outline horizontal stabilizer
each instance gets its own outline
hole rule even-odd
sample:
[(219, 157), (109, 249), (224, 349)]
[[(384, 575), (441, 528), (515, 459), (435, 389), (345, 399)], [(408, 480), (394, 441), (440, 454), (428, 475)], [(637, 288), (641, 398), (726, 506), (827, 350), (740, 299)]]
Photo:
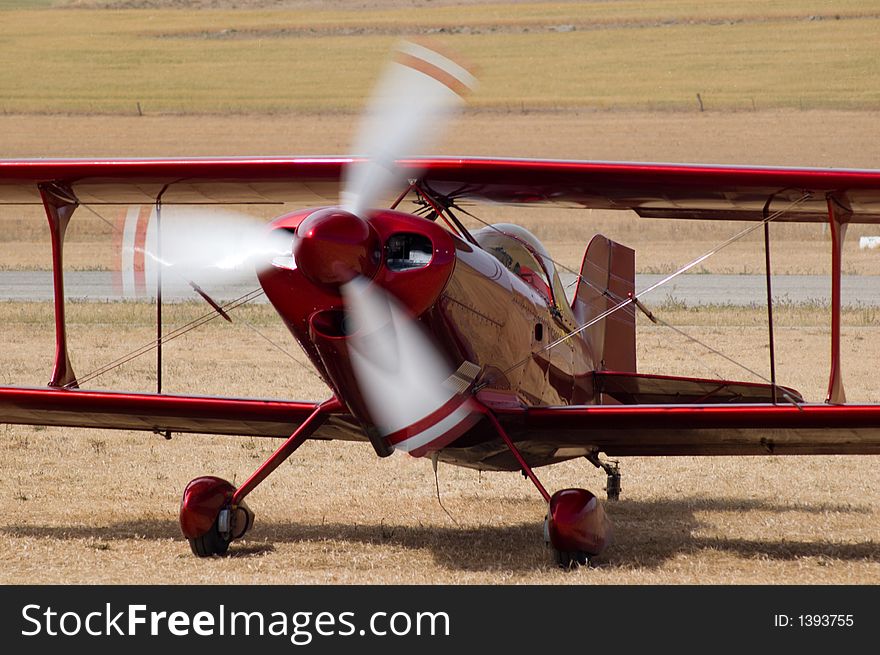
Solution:
[[(665, 404), (773, 403), (773, 385), (759, 383), (654, 375), (609, 371), (594, 372), (595, 390), (625, 405)], [(776, 385), (776, 401), (782, 403), (804, 403), (803, 398), (800, 393), (793, 389)]]

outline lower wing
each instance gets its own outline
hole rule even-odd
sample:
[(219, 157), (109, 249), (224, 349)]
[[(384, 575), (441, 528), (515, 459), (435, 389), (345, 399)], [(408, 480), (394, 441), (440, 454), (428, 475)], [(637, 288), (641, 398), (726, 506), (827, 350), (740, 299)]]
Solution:
[[(784, 402), (780, 404), (760, 403), (613, 405), (569, 406), (529, 408), (507, 406), (494, 408), (494, 413), (530, 465), (539, 466), (600, 453), (613, 456), (793, 455), (848, 455), (880, 454), (880, 405), (856, 405), (796, 404)], [(520, 466), (502, 441), (487, 438), (490, 428), (484, 421), (477, 429), (485, 433), (461, 440), (440, 454), (443, 461), (485, 470), (517, 470)]]
[[(319, 405), (314, 402), (226, 398), (38, 388), (0, 387), (0, 423), (150, 431), (160, 433), (175, 432), (266, 437), (288, 437)], [(317, 430), (313, 438), (359, 440), (365, 439), (356, 423), (348, 415), (334, 415)]]
[(609, 455), (755, 455), (778, 454), (880, 454), (880, 405), (736, 405), (677, 405), (554, 407), (526, 410), (519, 416), (506, 416), (532, 435), (544, 434), (547, 438), (538, 440), (556, 448), (589, 445)]

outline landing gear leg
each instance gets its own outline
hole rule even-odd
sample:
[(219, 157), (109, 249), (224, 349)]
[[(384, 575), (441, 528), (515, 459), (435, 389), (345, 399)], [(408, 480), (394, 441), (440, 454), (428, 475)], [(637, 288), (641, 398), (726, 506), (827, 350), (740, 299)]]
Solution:
[(225, 554), (231, 541), (242, 537), (253, 525), (253, 514), (244, 502), (244, 498), (264, 480), (322, 425), (329, 415), (341, 409), (341, 402), (333, 398), (318, 405), (313, 412), (281, 446), (252, 474), (248, 480), (237, 489), (227, 481), (212, 477), (201, 477), (190, 482), (185, 489), (180, 510), (180, 523), (183, 534), (188, 540), (194, 554), (201, 557)]
[(589, 461), (597, 468), (602, 468), (605, 472), (607, 477), (606, 486), (606, 493), (608, 501), (615, 501), (619, 500), (621, 489), (621, 477), (619, 461), (615, 460), (601, 460), (598, 452), (595, 451), (584, 457)]
[(584, 489), (565, 489), (558, 491), (551, 496), (545, 489), (493, 413), (484, 407), (484, 412), (498, 434), (518, 461), (524, 475), (530, 479), (549, 505), (544, 524), (544, 533), (545, 543), (552, 548), (555, 564), (564, 569), (570, 569), (582, 565), (589, 565), (591, 557), (598, 555), (611, 540), (611, 527), (602, 505), (592, 493)]

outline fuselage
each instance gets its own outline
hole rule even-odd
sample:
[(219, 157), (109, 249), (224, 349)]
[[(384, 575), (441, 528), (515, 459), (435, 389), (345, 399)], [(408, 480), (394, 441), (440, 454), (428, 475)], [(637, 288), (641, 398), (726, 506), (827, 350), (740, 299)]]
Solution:
[[(347, 344), (346, 314), (337, 278), (341, 261), (391, 294), (424, 329), (452, 371), (468, 361), (480, 368), (477, 383), (481, 399), (494, 404), (528, 407), (595, 403), (590, 374), (597, 368), (589, 342), (580, 335), (560, 340), (576, 327), (559, 280), (536, 238), (517, 226), (489, 227), (466, 237), (454, 234), (427, 219), (386, 209), (369, 215), (370, 234), (352, 236), (359, 228), (334, 215), (316, 228), (298, 231), (323, 240), (313, 253), (301, 245), (298, 257), (279, 257), (259, 277), (267, 296), (324, 380), (357, 420), (360, 427), (377, 446), (370, 413), (353, 372)], [(331, 209), (298, 211), (275, 219), (272, 229), (294, 232), (318, 224), (314, 217), (330, 215)], [(491, 432), (478, 425), (455, 441), (462, 446), (496, 438)], [(360, 251), (354, 242), (367, 244)]]

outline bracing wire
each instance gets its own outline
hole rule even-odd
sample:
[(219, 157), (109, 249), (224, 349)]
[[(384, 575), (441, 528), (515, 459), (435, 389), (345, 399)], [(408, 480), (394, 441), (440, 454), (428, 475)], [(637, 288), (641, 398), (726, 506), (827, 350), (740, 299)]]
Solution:
[(726, 240), (630, 298), (624, 299), (577, 328), (572, 330), (523, 359), (509, 367), (502, 373), (506, 374), (524, 365), (538, 353), (549, 351), (564, 342), (618, 311), (634, 303), (639, 296), (643, 296), (666, 284), (680, 275), (691, 269), (731, 244), (741, 239), (766, 224), (785, 214), (812, 197), (808, 192), (793, 202), (786, 207), (777, 211), (751, 226), (740, 231)]
[[(68, 384), (67, 386), (84, 383), (100, 376), (132, 360), (145, 354), (158, 347), (158, 341), (155, 339), (129, 352)], [(197, 318), (163, 335), (162, 340), (163, 344), (168, 342), (221, 316), (217, 311), (212, 311)], [(223, 305), (224, 311), (230, 311), (258, 297), (264, 293), (262, 289), (256, 289)]]
[[(264, 294), (263, 289), (256, 289), (233, 300), (221, 307), (222, 312), (214, 311), (203, 315), (179, 327), (164, 335), (161, 340), (153, 340), (78, 378), (65, 387), (70, 387), (88, 382), (156, 349), (161, 345), (166, 343), (202, 326), (227, 312), (237, 308), (255, 299)], [(247, 321), (239, 321), (304, 369), (313, 376), (320, 379), (313, 369), (298, 359)], [(79, 203), (79, 205), (94, 215), (110, 227), (113, 232), (121, 232), (120, 228), (88, 204)], [(191, 284), (190, 280), (184, 280)]]

